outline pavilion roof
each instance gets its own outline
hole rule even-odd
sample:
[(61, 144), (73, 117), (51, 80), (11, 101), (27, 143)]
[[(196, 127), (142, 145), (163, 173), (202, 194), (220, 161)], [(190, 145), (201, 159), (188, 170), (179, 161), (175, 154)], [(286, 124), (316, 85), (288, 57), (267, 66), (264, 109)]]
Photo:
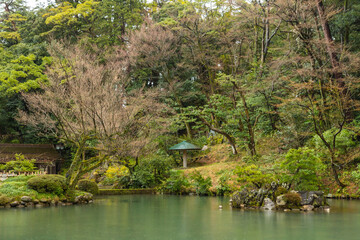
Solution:
[(197, 146), (186, 141), (184, 141), (182, 142), (177, 144), (169, 148), (169, 150), (201, 150), (201, 148)]

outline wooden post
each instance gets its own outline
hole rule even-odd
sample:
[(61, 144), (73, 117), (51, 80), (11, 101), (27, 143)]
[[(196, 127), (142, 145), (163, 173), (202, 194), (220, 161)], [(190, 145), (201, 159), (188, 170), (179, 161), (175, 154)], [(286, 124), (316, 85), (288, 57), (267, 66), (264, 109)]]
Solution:
[(185, 149), (183, 152), (183, 168), (187, 168), (187, 153)]

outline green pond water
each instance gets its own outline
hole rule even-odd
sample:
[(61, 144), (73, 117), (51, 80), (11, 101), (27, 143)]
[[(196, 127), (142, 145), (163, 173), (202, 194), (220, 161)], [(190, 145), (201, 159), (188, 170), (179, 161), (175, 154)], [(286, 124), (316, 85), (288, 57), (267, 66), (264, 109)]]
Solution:
[[(360, 240), (360, 201), (334, 200), (330, 201), (332, 208), (330, 212), (303, 213), (259, 211), (255, 210), (246, 211), (230, 209), (227, 198), (159, 195), (128, 195), (126, 196), (113, 196), (97, 198), (94, 204), (78, 206), (57, 207), (37, 209), (0, 209), (0, 240), (116, 240), (120, 239), (139, 240), (176, 240), (180, 239), (209, 240), (296, 240)], [(219, 205), (223, 205), (223, 209), (219, 210)]]

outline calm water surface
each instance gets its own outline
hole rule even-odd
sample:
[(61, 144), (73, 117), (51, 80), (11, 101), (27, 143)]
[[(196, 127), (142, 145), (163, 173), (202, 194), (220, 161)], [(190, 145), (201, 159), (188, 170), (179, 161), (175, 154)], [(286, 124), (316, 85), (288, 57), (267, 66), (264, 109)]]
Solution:
[[(206, 240), (324, 240), (360, 240), (360, 201), (350, 201), (334, 200), (329, 203), (333, 206), (330, 213), (295, 213), (231, 210), (228, 205), (228, 198), (156, 195), (129, 195), (127, 196), (115, 196), (99, 198), (91, 205), (61, 207), (37, 209), (0, 209), (0, 240), (117, 240), (121, 239), (138, 240), (177, 240), (181, 239)], [(223, 205), (223, 210), (218, 209), (219, 204)]]

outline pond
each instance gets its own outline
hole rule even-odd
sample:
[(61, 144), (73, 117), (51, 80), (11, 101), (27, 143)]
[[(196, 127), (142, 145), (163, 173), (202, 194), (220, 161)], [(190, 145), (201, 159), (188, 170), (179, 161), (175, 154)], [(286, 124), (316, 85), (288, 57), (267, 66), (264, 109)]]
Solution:
[[(137, 240), (177, 240), (181, 239), (208, 240), (298, 240), (311, 239), (322, 240), (341, 239), (348, 240), (359, 240), (360, 222), (360, 202), (355, 200), (350, 201), (342, 200), (330, 200), (332, 207), (330, 213), (322, 212), (303, 213), (259, 211), (255, 210), (244, 211), (230, 209), (227, 198), (184, 196), (158, 195), (127, 195), (125, 196), (113, 196), (97, 198), (94, 204), (77, 206), (57, 207), (37, 209), (0, 209), (0, 240), (7, 240), (116, 240), (122, 239)], [(219, 205), (223, 205), (223, 209), (219, 209)]]

